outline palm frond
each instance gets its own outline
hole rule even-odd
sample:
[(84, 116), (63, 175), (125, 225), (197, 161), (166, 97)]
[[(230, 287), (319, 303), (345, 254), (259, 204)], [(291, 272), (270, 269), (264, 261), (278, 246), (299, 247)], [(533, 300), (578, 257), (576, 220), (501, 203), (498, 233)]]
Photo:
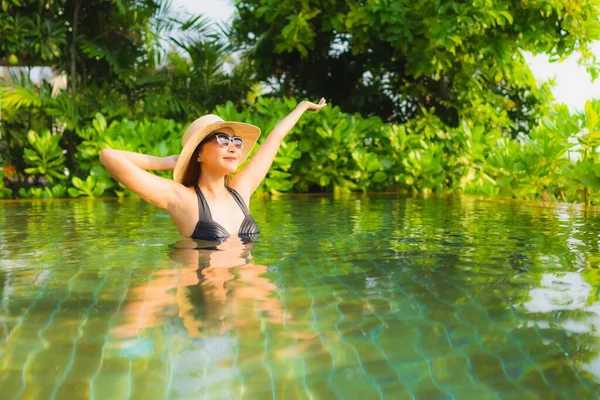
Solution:
[(42, 101), (36, 89), (31, 87), (26, 87), (18, 85), (4, 85), (0, 87), (0, 94), (4, 108), (11, 111), (16, 110), (22, 107), (39, 107), (42, 105)]
[(119, 12), (124, 14), (126, 11), (125, 5), (124, 4), (122, 0), (112, 0), (112, 3), (116, 5), (119, 11)]
[(208, 18), (202, 15), (196, 15), (184, 21), (181, 21), (179, 26), (180, 32), (173, 37), (178, 38), (177, 42), (179, 46), (184, 48), (198, 42), (214, 41), (219, 39), (220, 35), (215, 27), (215, 23)]
[(189, 31), (191, 30), (201, 35), (206, 35), (214, 33), (214, 22), (206, 16), (202, 15), (196, 15), (191, 17), (185, 21), (182, 21), (180, 28), (183, 31)]
[(147, 30), (146, 35), (146, 46), (148, 50), (149, 59), (156, 65), (162, 65), (168, 52), (169, 43), (169, 39), (178, 28), (181, 23), (173, 10), (172, 0), (165, 0), (158, 3), (157, 8), (151, 19), (150, 23), (151, 29)]
[(167, 72), (163, 70), (157, 70), (159, 71), (154, 71), (147, 73), (139, 73), (134, 83), (137, 86), (142, 86), (162, 83), (167, 82), (168, 78)]
[(123, 69), (120, 66), (115, 52), (106, 46), (101, 46), (86, 39), (80, 39), (79, 47), (84, 54), (91, 58), (103, 59), (107, 61), (117, 74)]
[(77, 105), (75, 100), (70, 95), (65, 92), (61, 92), (56, 98), (49, 101), (46, 111), (48, 115), (57, 117), (61, 119), (61, 121), (66, 123), (68, 128), (71, 129), (78, 127), (79, 115)]
[(179, 22), (177, 18), (175, 18), (172, 4), (172, 0), (165, 0), (160, 2), (157, 10), (152, 19), (151, 23), (153, 28), (153, 32), (159, 37), (169, 33), (170, 31), (174, 29), (175, 25)]

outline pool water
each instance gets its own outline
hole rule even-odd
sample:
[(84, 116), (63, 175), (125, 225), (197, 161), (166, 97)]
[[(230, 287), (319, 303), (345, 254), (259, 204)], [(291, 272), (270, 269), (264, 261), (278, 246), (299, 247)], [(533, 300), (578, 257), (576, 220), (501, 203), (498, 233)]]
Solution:
[(232, 240), (215, 250), (194, 248), (180, 239), (167, 214), (138, 200), (0, 202), (0, 398), (99, 399), (269, 399), (402, 399), (595, 398), (600, 391), (600, 214), (567, 208), (542, 208), (533, 204), (484, 201), (466, 197), (430, 198), (381, 195), (334, 199), (327, 197), (298, 197), (254, 200), (251, 209), (262, 231), (259, 239), (250, 246)]

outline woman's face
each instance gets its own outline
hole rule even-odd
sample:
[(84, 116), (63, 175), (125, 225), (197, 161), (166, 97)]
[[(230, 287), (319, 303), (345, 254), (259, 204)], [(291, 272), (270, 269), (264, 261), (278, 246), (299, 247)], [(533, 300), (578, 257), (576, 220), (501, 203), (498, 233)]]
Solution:
[[(198, 162), (200, 162), (202, 170), (206, 171), (210, 171), (213, 173), (227, 175), (235, 172), (239, 164), (242, 153), (241, 149), (239, 149), (232, 143), (225, 147), (223, 147), (213, 136), (213, 138), (204, 143), (198, 157)], [(234, 136), (233, 130), (230, 128), (222, 128), (218, 131), (229, 136)]]

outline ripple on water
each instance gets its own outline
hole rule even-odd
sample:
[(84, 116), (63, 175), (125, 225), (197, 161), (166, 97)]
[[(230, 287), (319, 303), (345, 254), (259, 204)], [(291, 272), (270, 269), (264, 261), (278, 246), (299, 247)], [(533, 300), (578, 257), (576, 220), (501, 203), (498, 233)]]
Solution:
[(600, 391), (600, 300), (598, 292), (600, 249), (600, 218), (593, 213), (532, 207), (526, 203), (484, 202), (469, 198), (428, 198), (376, 195), (335, 200), (327, 197), (297, 197), (253, 200), (252, 212), (262, 231), (254, 245), (227, 242), (215, 250), (181, 241), (167, 214), (136, 200), (2, 203), (0, 209), (0, 386), (7, 397), (156, 397), (261, 398), (275, 393), (278, 397), (417, 398), (517, 398), (550, 397), (589, 398)]

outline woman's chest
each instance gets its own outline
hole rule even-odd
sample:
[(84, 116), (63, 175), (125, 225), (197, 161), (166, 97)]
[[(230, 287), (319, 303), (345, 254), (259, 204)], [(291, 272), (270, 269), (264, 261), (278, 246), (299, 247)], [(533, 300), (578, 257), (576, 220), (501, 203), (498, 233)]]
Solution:
[[(210, 216), (214, 222), (222, 226), (225, 230), (231, 234), (235, 234), (239, 232), (240, 227), (245, 217), (244, 213), (238, 205), (234, 202), (228, 202), (223, 201), (219, 202), (215, 202), (209, 203)], [(210, 218), (201, 218), (207, 220)]]

